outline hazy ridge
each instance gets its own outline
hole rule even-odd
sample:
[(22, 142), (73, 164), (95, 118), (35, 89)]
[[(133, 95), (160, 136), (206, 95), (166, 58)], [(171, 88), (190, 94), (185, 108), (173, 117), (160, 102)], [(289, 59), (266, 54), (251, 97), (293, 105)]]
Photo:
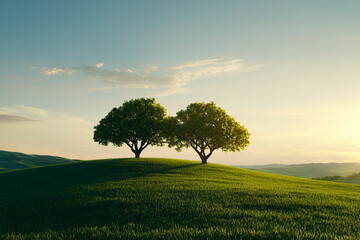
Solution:
[(295, 164), (289, 165), (273, 164), (265, 165), (243, 166), (238, 165), (233, 167), (239, 167), (261, 172), (272, 173), (298, 177), (311, 178), (330, 176), (345, 176), (360, 172), (360, 163), (311, 163), (307, 164)]
[(17, 152), (13, 152), (0, 150), (0, 172), (8, 171), (13, 170), (35, 167), (50, 165), (63, 163), (70, 162), (79, 161), (77, 160), (69, 159), (61, 157), (45, 155), (31, 155)]

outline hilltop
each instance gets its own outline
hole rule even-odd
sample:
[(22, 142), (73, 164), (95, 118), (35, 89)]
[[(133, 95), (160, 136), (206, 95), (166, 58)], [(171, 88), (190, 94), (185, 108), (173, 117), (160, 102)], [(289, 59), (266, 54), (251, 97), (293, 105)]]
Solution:
[(142, 159), (115, 159), (78, 162), (0, 173), (0, 239), (147, 239), (360, 239), (360, 221), (358, 217), (360, 213), (360, 188), (356, 185), (327, 182), (258, 172), (215, 164), (202, 164), (198, 162), (181, 160), (140, 158)]
[(36, 167), (57, 164), (78, 161), (78, 160), (69, 159), (60, 157), (44, 155), (30, 155), (22, 153), (5, 151), (0, 150), (0, 172), (27, 168), (32, 167)]

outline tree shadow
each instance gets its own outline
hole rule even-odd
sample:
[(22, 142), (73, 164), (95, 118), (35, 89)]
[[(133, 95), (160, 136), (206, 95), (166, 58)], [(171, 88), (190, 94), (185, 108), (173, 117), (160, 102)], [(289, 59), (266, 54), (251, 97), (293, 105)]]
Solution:
[[(192, 163), (173, 166), (166, 164), (154, 164), (121, 159), (114, 162), (104, 160), (104, 162), (99, 161), (88, 164), (83, 163), (63, 164), (51, 167), (41, 168), (34, 168), (23, 171), (15, 171), (0, 175), (0, 192), (2, 193), (0, 197), (0, 234), (17, 233), (27, 234), (28, 233), (39, 233), (51, 230), (62, 231), (70, 228), (88, 226), (97, 226), (101, 220), (91, 220), (87, 219), (89, 214), (97, 217), (111, 215), (106, 218), (118, 221), (116, 217), (112, 216), (111, 211), (116, 211), (119, 216), (124, 214), (125, 209), (131, 209), (132, 205), (111, 200), (98, 201), (94, 199), (107, 197), (113, 191), (119, 195), (117, 188), (106, 187), (106, 183), (118, 185), (124, 184), (128, 187), (129, 182), (123, 184), (123, 181), (132, 180), (160, 174), (176, 173), (177, 170), (185, 169), (200, 165)], [(125, 221), (128, 218), (124, 218), (121, 222)]]

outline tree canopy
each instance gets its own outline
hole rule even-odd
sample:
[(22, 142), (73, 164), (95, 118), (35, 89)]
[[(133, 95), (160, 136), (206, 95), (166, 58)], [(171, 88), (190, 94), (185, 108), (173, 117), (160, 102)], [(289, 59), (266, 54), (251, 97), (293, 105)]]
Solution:
[(164, 137), (162, 136), (163, 122), (166, 116), (166, 109), (156, 102), (154, 98), (140, 98), (138, 99), (134, 99), (124, 102), (122, 106), (113, 109), (101, 120), (99, 124), (94, 127), (94, 141), (106, 146), (110, 143), (116, 146), (121, 146), (125, 143), (135, 155), (136, 158), (140, 158), (140, 153), (148, 146), (151, 145), (164, 146)]
[(167, 132), (169, 147), (175, 147), (176, 150), (181, 151), (182, 148), (193, 148), (200, 157), (203, 164), (206, 164), (208, 159), (216, 149), (220, 149), (223, 151), (230, 151), (234, 152), (243, 150), (250, 143), (249, 138), (250, 134), (246, 128), (237, 122), (222, 109), (212, 102), (210, 103), (192, 103), (184, 110), (177, 112), (176, 116), (167, 121)]

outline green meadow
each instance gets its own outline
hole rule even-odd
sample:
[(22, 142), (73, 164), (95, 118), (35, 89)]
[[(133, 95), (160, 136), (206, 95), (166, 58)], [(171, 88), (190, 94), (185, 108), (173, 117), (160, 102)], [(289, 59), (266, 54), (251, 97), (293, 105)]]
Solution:
[(313, 180), (259, 172), (215, 164), (202, 164), (198, 162), (182, 160), (142, 158), (138, 159), (117, 159), (86, 161), (70, 163), (5, 172), (0, 174), (0, 239), (131, 239), (360, 239), (360, 187), (356, 185)]

